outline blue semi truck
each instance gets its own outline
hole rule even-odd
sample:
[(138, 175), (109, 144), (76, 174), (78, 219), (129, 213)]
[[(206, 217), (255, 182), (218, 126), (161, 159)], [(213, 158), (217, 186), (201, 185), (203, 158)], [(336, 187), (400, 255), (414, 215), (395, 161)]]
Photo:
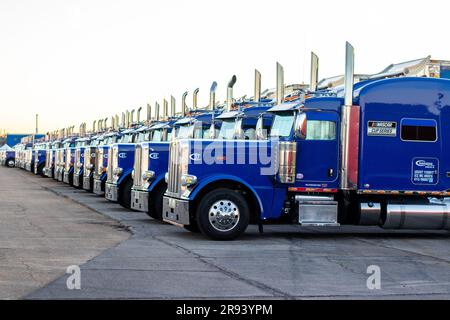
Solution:
[[(353, 46), (346, 44), (346, 66), (343, 90), (335, 90), (335, 94), (318, 95), (302, 100), (278, 104), (269, 110), (274, 117), (268, 140), (241, 140), (227, 141), (184, 139), (171, 141), (167, 191), (163, 200), (163, 217), (165, 221), (182, 226), (196, 225), (201, 232), (212, 239), (232, 240), (243, 233), (251, 221), (257, 223), (262, 231), (264, 223), (283, 220), (305, 226), (374, 225), (387, 229), (450, 229), (450, 148), (450, 80), (439, 78), (439, 70), (429, 70), (427, 77), (393, 77), (405, 75), (405, 68), (393, 68), (354, 85), (354, 61)], [(209, 159), (205, 159), (205, 150), (208, 150)], [(312, 92), (316, 89), (312, 82)]]

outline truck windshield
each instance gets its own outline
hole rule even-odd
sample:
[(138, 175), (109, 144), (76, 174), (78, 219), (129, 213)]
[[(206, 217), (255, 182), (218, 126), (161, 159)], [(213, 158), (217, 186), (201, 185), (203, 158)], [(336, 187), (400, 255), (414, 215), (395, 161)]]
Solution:
[(153, 130), (152, 139), (150, 140), (157, 142), (163, 141), (162, 140), (162, 129), (157, 129), (159, 130)]
[(184, 125), (180, 125), (177, 131), (177, 138), (181, 139), (185, 139), (189, 138), (191, 134), (190, 135), (191, 130), (191, 126), (190, 124), (186, 124)]
[(137, 141), (136, 141), (137, 143), (147, 141), (149, 140), (150, 134), (149, 132), (143, 131), (144, 132), (139, 132), (137, 137)]
[(292, 129), (294, 121), (294, 112), (290, 111), (286, 111), (288, 112), (280, 112), (275, 114), (270, 134), (271, 137), (286, 137), (290, 136)]
[(120, 139), (119, 143), (132, 143), (133, 141), (133, 135), (132, 133), (128, 133), (128, 134), (123, 135)]
[(227, 119), (222, 122), (220, 130), (218, 135), (218, 139), (233, 139), (235, 131), (235, 123), (234, 119)]

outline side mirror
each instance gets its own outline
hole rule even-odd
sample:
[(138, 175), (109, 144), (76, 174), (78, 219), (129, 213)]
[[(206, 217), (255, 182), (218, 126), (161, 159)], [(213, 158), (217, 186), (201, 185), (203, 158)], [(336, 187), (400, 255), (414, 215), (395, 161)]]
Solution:
[(257, 123), (255, 129), (256, 133), (255, 131), (256, 139), (259, 140), (266, 140), (267, 138), (267, 130), (264, 129), (264, 115), (260, 115), (257, 121)]
[(297, 114), (294, 126), (294, 132), (296, 137), (303, 140), (306, 139), (307, 125), (307, 118), (305, 113), (301, 113)]

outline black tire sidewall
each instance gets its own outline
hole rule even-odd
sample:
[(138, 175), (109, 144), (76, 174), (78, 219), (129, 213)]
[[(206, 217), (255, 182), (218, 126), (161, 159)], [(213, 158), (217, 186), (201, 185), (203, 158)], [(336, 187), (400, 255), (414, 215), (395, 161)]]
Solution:
[(120, 194), (119, 199), (119, 204), (123, 206), (125, 208), (130, 209), (131, 207), (131, 191), (133, 183), (133, 180), (129, 179), (127, 179), (127, 181), (121, 185), (119, 190)]
[(13, 168), (15, 165), (15, 161), (10, 159), (10, 160), (7, 161), (7, 166), (11, 168)]
[(152, 218), (157, 220), (162, 221), (163, 201), (163, 197), (165, 192), (167, 188), (167, 185), (163, 183), (155, 188), (153, 191), (149, 193), (149, 198), (148, 215)]
[[(203, 197), (198, 206), (196, 212), (196, 218), (200, 231), (207, 236), (215, 240), (233, 240), (243, 233), (246, 229), (249, 223), (250, 214), (248, 205), (244, 197), (240, 194), (230, 189), (221, 188), (210, 192)], [(209, 210), (213, 203), (220, 200), (230, 200), (238, 206), (240, 214), (240, 218), (238, 223), (232, 230), (225, 232), (218, 231), (210, 224), (208, 214)]]

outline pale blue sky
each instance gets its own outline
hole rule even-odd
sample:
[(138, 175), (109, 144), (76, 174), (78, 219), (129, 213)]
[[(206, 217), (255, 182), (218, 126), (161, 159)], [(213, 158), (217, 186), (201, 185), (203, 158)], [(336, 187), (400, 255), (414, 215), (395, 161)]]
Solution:
[[(309, 82), (309, 51), (314, 50), (320, 57), (319, 78), (343, 73), (344, 41), (349, 40), (356, 48), (356, 72), (376, 72), (391, 63), (422, 57), (431, 54), (433, 58), (450, 59), (449, 29), (445, 14), (450, 6), (447, 1), (327, 1), (291, 1), (287, 0), (267, 1), (222, 0), (218, 1), (195, 0), (187, 1), (176, 0), (154, 1), (130, 0), (0, 0), (0, 130), (11, 132), (33, 131), (34, 125), (34, 113), (40, 113), (41, 132), (86, 122), (90, 125), (94, 119), (111, 115), (170, 97), (175, 95), (179, 108), (181, 94), (200, 86), (200, 103), (207, 103), (209, 86), (213, 80), (218, 82), (218, 99), (224, 99), (228, 80), (234, 74), (238, 75), (234, 95), (252, 94), (254, 67), (262, 72), (263, 87), (275, 87), (275, 62), (279, 61), (284, 66), (286, 83)], [(187, 99), (191, 105), (191, 94)]]

